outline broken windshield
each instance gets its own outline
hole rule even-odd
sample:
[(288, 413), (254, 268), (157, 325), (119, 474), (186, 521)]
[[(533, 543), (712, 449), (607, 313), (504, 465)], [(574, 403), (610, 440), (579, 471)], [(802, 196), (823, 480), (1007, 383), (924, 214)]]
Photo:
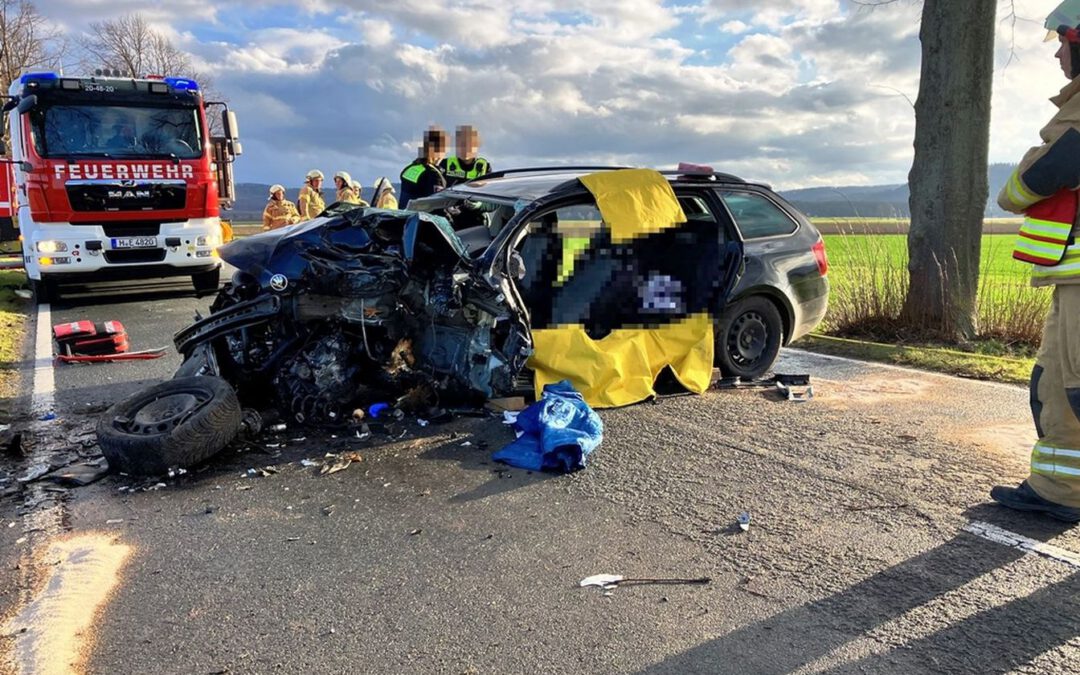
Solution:
[(203, 150), (201, 127), (198, 110), (192, 107), (147, 107), (88, 105), (52, 105), (31, 111), (32, 135), (35, 149), (41, 157), (74, 156), (94, 156), (118, 158), (174, 157), (180, 159), (194, 159), (202, 156)]

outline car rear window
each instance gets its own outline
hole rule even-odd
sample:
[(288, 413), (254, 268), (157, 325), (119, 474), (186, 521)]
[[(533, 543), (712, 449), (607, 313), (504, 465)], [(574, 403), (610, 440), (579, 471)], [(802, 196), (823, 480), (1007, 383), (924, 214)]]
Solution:
[(750, 192), (723, 190), (717, 190), (718, 194), (724, 202), (745, 239), (752, 239), (793, 234), (798, 227), (797, 223), (793, 220), (774, 203), (762, 195)]

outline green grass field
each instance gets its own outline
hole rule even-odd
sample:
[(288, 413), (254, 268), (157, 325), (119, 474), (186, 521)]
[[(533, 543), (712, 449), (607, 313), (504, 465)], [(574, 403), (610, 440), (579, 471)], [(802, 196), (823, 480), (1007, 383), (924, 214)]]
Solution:
[[(838, 234), (824, 236), (829, 259), (832, 288), (829, 313), (822, 328), (825, 332), (850, 337), (866, 337), (883, 342), (894, 341), (887, 328), (890, 321), (900, 314), (908, 286), (906, 235), (866, 235)], [(1030, 287), (1030, 266), (1011, 259), (1014, 235), (983, 235), (982, 242), (978, 305), (978, 319), (981, 342), (1002, 346), (1005, 353), (1029, 354), (1038, 343), (1042, 322), (1050, 302), (1050, 289)]]

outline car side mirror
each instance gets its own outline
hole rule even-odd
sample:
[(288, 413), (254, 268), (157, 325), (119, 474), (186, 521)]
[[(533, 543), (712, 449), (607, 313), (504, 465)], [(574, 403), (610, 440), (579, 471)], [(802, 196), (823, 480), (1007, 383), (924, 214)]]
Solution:
[(4, 104), (0, 112), (6, 113), (13, 109), (18, 105), (19, 99), (14, 97), (10, 97)]
[(511, 251), (509, 259), (507, 269), (508, 274), (513, 278), (519, 280), (523, 279), (527, 272), (524, 260), (518, 251)]
[(18, 103), (16, 107), (19, 114), (25, 114), (34, 109), (37, 105), (37, 95), (31, 95), (22, 98)]

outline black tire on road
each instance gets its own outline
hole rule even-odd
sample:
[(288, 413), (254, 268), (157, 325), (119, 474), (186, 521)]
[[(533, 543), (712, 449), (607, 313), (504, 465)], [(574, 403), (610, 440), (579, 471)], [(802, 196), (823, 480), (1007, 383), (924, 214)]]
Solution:
[(778, 355), (783, 339), (783, 322), (775, 303), (763, 296), (757, 295), (744, 298), (726, 308), (717, 326), (715, 337), (715, 360), (724, 376), (751, 379), (760, 377), (770, 370)]
[(218, 292), (220, 284), (220, 267), (215, 269), (204, 272), (196, 273), (191, 276), (194, 288), (197, 294), (201, 295)]
[(54, 302), (60, 300), (60, 295), (58, 291), (58, 286), (54, 281), (45, 279), (39, 280), (30, 280), (30, 284), (36, 304), (41, 304)]
[(143, 390), (115, 404), (100, 420), (97, 429), (99, 445), (112, 470), (132, 475), (146, 476), (163, 475), (173, 468), (186, 468), (202, 462), (226, 447), (239, 433), (242, 420), (242, 409), (234, 390), (224, 379), (208, 376), (173, 379)]

